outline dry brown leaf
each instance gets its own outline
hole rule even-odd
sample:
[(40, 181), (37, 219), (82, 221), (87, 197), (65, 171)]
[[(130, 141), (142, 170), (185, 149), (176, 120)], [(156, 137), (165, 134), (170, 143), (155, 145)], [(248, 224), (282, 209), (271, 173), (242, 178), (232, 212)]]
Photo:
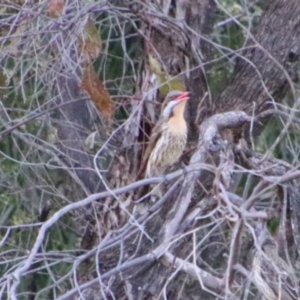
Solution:
[(79, 43), (80, 50), (83, 54), (85, 60), (87, 61), (91, 61), (95, 59), (99, 56), (101, 50), (102, 44), (102, 42), (97, 28), (96, 27), (94, 22), (90, 20), (88, 20), (83, 30), (82, 37), (80, 38)]
[(50, 0), (48, 4), (48, 13), (49, 17), (53, 18), (57, 18), (61, 16), (63, 13), (65, 5), (65, 0)]
[(111, 119), (113, 114), (113, 106), (112, 101), (110, 95), (97, 75), (93, 67), (94, 66), (89, 66), (85, 68), (81, 85), (81, 89), (85, 90), (89, 95), (91, 99), (95, 104), (96, 106), (105, 118)]

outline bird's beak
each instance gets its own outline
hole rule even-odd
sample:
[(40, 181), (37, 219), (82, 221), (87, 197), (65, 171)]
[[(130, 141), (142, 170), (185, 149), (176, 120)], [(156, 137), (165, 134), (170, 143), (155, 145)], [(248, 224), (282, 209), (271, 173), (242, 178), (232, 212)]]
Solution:
[(176, 98), (176, 100), (182, 101), (186, 101), (190, 98), (191, 94), (190, 92), (183, 92), (181, 95)]

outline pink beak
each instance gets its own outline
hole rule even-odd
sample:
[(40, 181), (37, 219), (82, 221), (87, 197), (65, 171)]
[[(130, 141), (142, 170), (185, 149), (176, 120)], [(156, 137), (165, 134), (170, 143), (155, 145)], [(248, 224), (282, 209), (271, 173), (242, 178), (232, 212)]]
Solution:
[(187, 101), (190, 97), (190, 93), (188, 92), (183, 92), (181, 95), (176, 98), (176, 100), (181, 101)]

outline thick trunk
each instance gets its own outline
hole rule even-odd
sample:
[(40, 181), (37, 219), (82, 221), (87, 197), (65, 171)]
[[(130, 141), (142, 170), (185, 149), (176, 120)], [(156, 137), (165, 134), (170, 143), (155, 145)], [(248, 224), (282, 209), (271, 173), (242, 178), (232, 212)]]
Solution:
[(280, 0), (274, 2), (269, 8), (267, 12), (261, 17), (261, 21), (249, 39), (248, 47), (240, 53), (236, 54), (238, 58), (230, 84), (221, 94), (215, 102), (217, 112), (222, 112), (232, 110), (242, 110), (251, 115), (253, 111), (257, 113), (262, 111), (269, 107), (276, 108), (276, 103), (281, 102), (288, 91), (294, 91), (293, 82), (298, 79), (298, 73), (300, 49), (300, 9), (299, 2), (295, 0), (290, 1)]

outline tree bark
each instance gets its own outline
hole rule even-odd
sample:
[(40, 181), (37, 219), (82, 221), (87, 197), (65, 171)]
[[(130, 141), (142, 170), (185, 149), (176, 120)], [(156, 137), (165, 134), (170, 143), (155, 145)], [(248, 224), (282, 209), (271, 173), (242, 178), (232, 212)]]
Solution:
[(227, 87), (215, 101), (216, 111), (221, 112), (232, 110), (242, 110), (249, 114), (261, 112), (269, 107), (276, 108), (276, 103), (281, 103), (288, 90), (291, 91), (295, 98), (293, 82), (298, 80), (298, 72), (300, 48), (299, 42), (300, 38), (300, 11), (299, 2), (295, 0), (289, 1), (280, 0), (273, 3), (261, 18), (261, 22), (255, 29), (249, 40), (247, 47), (241, 54), (236, 53), (237, 60), (232, 78), (230, 83)]

